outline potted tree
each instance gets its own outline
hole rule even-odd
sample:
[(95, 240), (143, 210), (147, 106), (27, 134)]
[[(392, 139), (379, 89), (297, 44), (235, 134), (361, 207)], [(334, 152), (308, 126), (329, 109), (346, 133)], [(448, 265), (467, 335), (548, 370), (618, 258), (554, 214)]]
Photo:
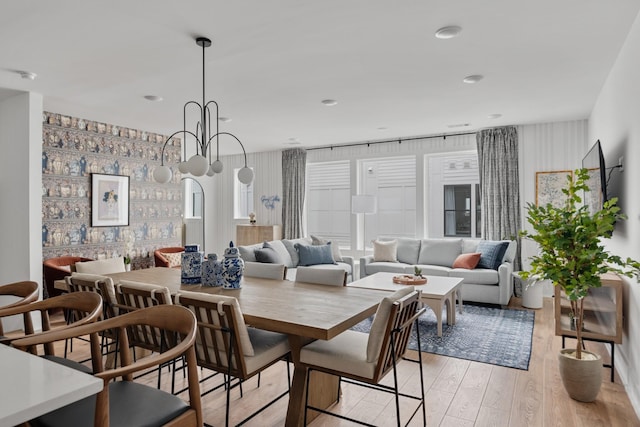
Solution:
[(583, 191), (588, 191), (589, 171), (585, 169), (575, 170), (575, 180), (568, 174), (567, 185), (562, 191), (567, 199), (561, 206), (526, 204), (527, 220), (534, 231), (521, 231), (521, 236), (535, 241), (539, 248), (539, 253), (531, 258), (531, 269), (520, 274), (523, 279), (550, 280), (555, 286), (559, 286), (570, 301), (571, 315), (575, 321), (576, 335), (576, 349), (563, 349), (559, 355), (561, 376), (566, 390), (573, 399), (587, 402), (595, 400), (600, 388), (602, 364), (600, 356), (582, 349), (582, 335), (584, 316), (584, 300), (590, 289), (600, 287), (602, 274), (610, 272), (631, 277), (639, 272), (640, 264), (630, 258), (624, 259), (605, 250), (602, 241), (611, 237), (616, 222), (627, 218), (620, 211), (616, 198), (605, 201), (601, 209), (593, 213), (582, 202)]

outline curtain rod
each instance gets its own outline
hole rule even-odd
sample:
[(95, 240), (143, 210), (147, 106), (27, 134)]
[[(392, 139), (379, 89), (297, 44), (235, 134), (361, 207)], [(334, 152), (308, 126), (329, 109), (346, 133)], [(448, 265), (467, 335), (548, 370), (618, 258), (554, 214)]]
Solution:
[(306, 151), (310, 151), (315, 150), (340, 148), (358, 146), (362, 146), (364, 145), (369, 146), (379, 144), (383, 144), (392, 143), (396, 142), (400, 144), (405, 141), (409, 141), (425, 139), (442, 138), (446, 140), (447, 137), (458, 136), (471, 135), (475, 135), (477, 132), (462, 132), (464, 133), (459, 133), (436, 135), (416, 137), (404, 138), (393, 139), (377, 141), (352, 143), (332, 145), (315, 147), (306, 148)]

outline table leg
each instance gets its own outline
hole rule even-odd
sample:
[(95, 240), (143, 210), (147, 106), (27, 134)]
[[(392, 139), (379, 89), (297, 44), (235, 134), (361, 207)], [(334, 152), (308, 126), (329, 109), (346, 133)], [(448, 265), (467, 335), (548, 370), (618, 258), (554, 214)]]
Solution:
[(440, 338), (442, 335), (442, 309), (443, 299), (435, 299), (423, 298), (422, 301), (430, 307), (434, 312), (436, 317), (437, 323), (437, 333)]
[(450, 325), (455, 325), (456, 319), (455, 321), (456, 309), (456, 294), (457, 293), (453, 292), (446, 299), (445, 304), (446, 302), (447, 308), (447, 324)]

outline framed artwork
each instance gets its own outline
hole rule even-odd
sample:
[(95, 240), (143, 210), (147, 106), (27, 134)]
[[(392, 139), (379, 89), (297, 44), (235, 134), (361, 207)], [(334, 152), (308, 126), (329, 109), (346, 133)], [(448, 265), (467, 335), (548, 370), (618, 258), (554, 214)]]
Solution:
[(539, 206), (550, 204), (555, 207), (559, 207), (565, 202), (566, 198), (565, 194), (561, 190), (566, 187), (567, 179), (567, 175), (570, 175), (573, 179), (573, 172), (570, 170), (562, 170), (560, 171), (536, 172), (536, 205)]
[(91, 173), (91, 227), (120, 226), (129, 226), (129, 176)]

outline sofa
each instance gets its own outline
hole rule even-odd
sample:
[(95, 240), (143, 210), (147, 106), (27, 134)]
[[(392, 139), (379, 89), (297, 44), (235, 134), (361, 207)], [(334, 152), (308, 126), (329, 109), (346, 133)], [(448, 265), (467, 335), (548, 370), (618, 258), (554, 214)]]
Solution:
[(509, 240), (495, 241), (464, 238), (423, 239), (399, 238), (398, 239), (374, 241), (374, 254), (360, 258), (360, 278), (379, 272), (389, 272), (401, 274), (414, 274), (415, 267), (421, 268), (423, 275), (456, 277), (464, 279), (462, 287), (462, 297), (464, 301), (502, 305), (508, 304), (513, 292), (512, 274), (513, 270), (513, 261), (516, 255), (517, 242)]
[(296, 268), (301, 265), (319, 269), (343, 269), (347, 274), (347, 282), (353, 281), (354, 261), (353, 257), (341, 255), (338, 247), (319, 237), (313, 236), (304, 238), (275, 240), (252, 245), (238, 246), (240, 257), (246, 262), (266, 262), (284, 264), (287, 268), (287, 279), (294, 281), (296, 274)]

